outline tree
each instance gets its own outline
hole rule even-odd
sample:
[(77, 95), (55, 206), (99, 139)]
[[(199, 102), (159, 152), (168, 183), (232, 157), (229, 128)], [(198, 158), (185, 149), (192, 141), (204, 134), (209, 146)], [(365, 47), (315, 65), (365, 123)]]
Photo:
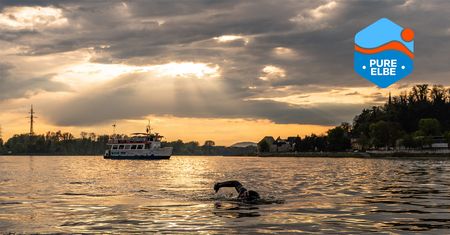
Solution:
[(268, 141), (263, 140), (258, 143), (259, 151), (262, 152), (270, 152), (270, 147), (268, 143), (266, 142)]
[(362, 150), (365, 150), (369, 147), (370, 143), (370, 139), (365, 134), (361, 134), (357, 139), (357, 143), (360, 145)]
[(209, 155), (213, 155), (213, 147), (215, 146), (215, 142), (211, 140), (206, 140), (204, 144), (201, 148), (203, 152), (203, 154)]
[(185, 146), (182, 140), (178, 140), (176, 141), (168, 142), (164, 142), (162, 143), (162, 147), (173, 147), (173, 152), (175, 152), (181, 154), (187, 154), (185, 150)]
[(3, 140), (4, 139), (0, 138), (0, 155), (3, 151), (3, 146), (4, 142), (3, 144)]
[(62, 134), (63, 141), (64, 140), (73, 140), (74, 138), (74, 136), (70, 133), (66, 133), (68, 132)]
[(446, 97), (446, 89), (441, 85), (434, 85), (432, 89), (431, 90), (430, 96), (431, 100), (434, 104), (441, 104), (445, 103)]
[(81, 131), (80, 136), (82, 139), (87, 139), (88, 135), (88, 133), (86, 132), (82, 132)]
[(349, 130), (348, 125), (343, 125), (336, 127), (327, 131), (328, 136), (327, 137), (329, 150), (334, 151), (343, 151), (347, 149), (351, 148), (351, 144), (349, 136)]
[(391, 122), (387, 122), (382, 120), (372, 124), (370, 126), (370, 136), (373, 144), (377, 147), (391, 147), (395, 146), (396, 142), (400, 137), (402, 134), (402, 132), (399, 124), (397, 123)]
[(387, 122), (383, 121), (379, 121), (376, 123), (374, 123), (370, 125), (370, 135), (372, 142), (373, 146), (380, 147), (387, 146), (389, 142), (388, 126)]
[(352, 126), (347, 122), (342, 122), (340, 126), (346, 133), (347, 134), (349, 134), (351, 131)]
[(301, 150), (301, 144), (302, 140), (298, 135), (295, 139), (294, 144), (294, 151), (296, 152), (300, 152)]
[(427, 84), (420, 84), (422, 85), (417, 85), (413, 87), (411, 92), (410, 95), (415, 102), (426, 102), (427, 100), (429, 88), (428, 89), (429, 85)]
[(450, 144), (450, 131), (449, 131), (445, 134), (445, 138), (446, 138), (448, 143)]
[(402, 138), (401, 144), (405, 147), (409, 149), (412, 148), (414, 149), (415, 148), (421, 147), (421, 142), (420, 144), (417, 138), (414, 138), (414, 136), (409, 134), (405, 134)]
[(210, 147), (215, 146), (215, 142), (211, 140), (206, 140), (203, 146), (208, 147)]
[(434, 118), (426, 118), (424, 119), (420, 119), (419, 122), (419, 131), (421, 131), (422, 132), (424, 136), (433, 136), (440, 135), (441, 133), (440, 128), (440, 124), (438, 120)]
[(314, 141), (314, 151), (325, 151), (327, 148), (327, 136), (321, 135), (322, 136), (317, 136)]

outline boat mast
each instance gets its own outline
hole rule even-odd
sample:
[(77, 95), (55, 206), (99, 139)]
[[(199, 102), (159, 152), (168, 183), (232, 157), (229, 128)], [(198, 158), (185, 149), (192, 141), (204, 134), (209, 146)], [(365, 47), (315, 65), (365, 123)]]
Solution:
[(151, 123), (150, 120), (148, 120), (148, 124), (146, 128), (146, 132), (148, 136), (149, 135), (151, 134), (151, 129), (152, 131), (151, 127)]
[(116, 125), (117, 127), (116, 122), (114, 122), (112, 126), (113, 127), (113, 131), (112, 138), (110, 136), (110, 139), (116, 139)]
[(113, 136), (117, 135), (116, 134), (116, 122), (114, 122), (112, 126), (113, 128)]

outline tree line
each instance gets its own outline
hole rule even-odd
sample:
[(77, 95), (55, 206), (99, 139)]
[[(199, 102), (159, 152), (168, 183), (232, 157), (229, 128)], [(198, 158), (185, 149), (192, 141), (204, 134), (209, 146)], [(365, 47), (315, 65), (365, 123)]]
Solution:
[(39, 135), (21, 134), (15, 135), (7, 140), (4, 144), (0, 145), (0, 153), (7, 154), (24, 154), (47, 155), (96, 155), (104, 153), (109, 137), (108, 135), (97, 135), (94, 133), (81, 132), (80, 138), (75, 138), (73, 134), (66, 132), (57, 131), (55, 132), (48, 132), (45, 134)]
[[(409, 149), (419, 149), (430, 145), (435, 137), (441, 138), (450, 143), (450, 90), (440, 85), (431, 86), (427, 84), (415, 85), (411, 90), (402, 92), (397, 96), (387, 98), (387, 100), (383, 105), (375, 106), (367, 109), (363, 109), (361, 113), (355, 116), (352, 126), (348, 123), (344, 123), (329, 130), (323, 135), (312, 134), (296, 140), (293, 151), (302, 152), (327, 151), (344, 151), (352, 149), (352, 140), (361, 147), (359, 149), (366, 150), (372, 148), (382, 148), (387, 149), (399, 146)], [(269, 146), (261, 146), (261, 144), (265, 144), (260, 142), (260, 149), (268, 151)]]
[[(79, 138), (75, 138), (73, 134), (66, 132), (57, 131), (55, 132), (48, 132), (42, 135), (35, 135), (23, 134), (15, 135), (4, 143), (0, 138), (0, 154), (7, 154), (22, 155), (26, 154), (39, 155), (102, 155), (108, 148), (107, 143), (110, 138), (127, 138), (128, 136), (121, 134), (117, 134), (113, 136), (107, 135), (99, 135), (92, 133), (81, 132)], [(215, 146), (214, 141), (207, 141), (202, 145), (195, 141), (187, 142), (186, 143), (181, 140), (175, 141), (164, 141), (160, 144), (164, 147), (173, 147), (173, 155), (256, 155), (256, 147), (239, 148), (220, 146)]]
[(427, 84), (415, 85), (410, 91), (402, 92), (400, 95), (389, 98), (385, 104), (380, 106), (374, 106), (369, 109), (365, 109), (358, 115), (354, 119), (351, 134), (363, 148), (376, 147), (394, 147), (397, 145), (401, 145), (407, 148), (419, 148), (430, 143), (433, 137), (441, 136), (449, 140), (450, 138), (450, 90), (440, 85), (431, 86)]

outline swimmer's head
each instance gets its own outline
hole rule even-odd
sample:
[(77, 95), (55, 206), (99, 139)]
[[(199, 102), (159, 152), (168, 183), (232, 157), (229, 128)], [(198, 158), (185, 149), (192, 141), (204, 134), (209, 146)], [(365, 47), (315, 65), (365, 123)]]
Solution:
[(259, 200), (260, 198), (259, 194), (255, 191), (251, 190), (248, 191), (248, 196), (244, 199), (247, 201), (252, 201)]

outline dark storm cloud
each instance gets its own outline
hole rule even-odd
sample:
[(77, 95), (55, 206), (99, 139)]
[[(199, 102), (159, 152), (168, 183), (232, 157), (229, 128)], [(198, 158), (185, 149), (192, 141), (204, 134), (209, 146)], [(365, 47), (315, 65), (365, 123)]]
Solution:
[[(220, 118), (233, 118), (268, 119), (273, 120), (277, 123), (293, 123), (333, 125), (338, 121), (346, 121), (349, 113), (354, 113), (361, 109), (361, 105), (337, 104), (323, 104), (319, 106), (304, 107), (267, 100), (244, 100), (232, 98), (233, 94), (227, 93), (219, 93), (211, 87), (211, 81), (202, 80), (194, 78), (190, 79), (179, 78), (169, 81), (174, 88), (175, 93), (167, 95), (165, 90), (152, 84), (164, 83), (164, 79), (158, 79), (150, 78), (152, 74), (139, 74), (130, 78), (126, 76), (111, 81), (101, 89), (95, 87), (80, 94), (83, 99), (78, 96), (66, 103), (44, 108), (45, 112), (50, 114), (51, 121), (59, 125), (88, 125), (107, 122), (112, 120), (130, 118), (142, 118), (149, 114), (148, 110), (152, 110), (151, 115), (173, 115), (179, 117)], [(70, 103), (70, 110), (64, 107)], [(147, 94), (152, 94), (151, 98)]]
[[(382, 17), (387, 17), (403, 26), (414, 28), (416, 35), (416, 47), (415, 70), (413, 75), (401, 81), (402, 85), (419, 82), (438, 83), (448, 86), (450, 43), (450, 1), (355, 1), (253, 1), (154, 1), (56, 1), (1, 1), (0, 7), (23, 5), (53, 6), (62, 9), (69, 23), (65, 28), (9, 31), (0, 31), (0, 39), (29, 47), (28, 53), (35, 55), (43, 55), (92, 47), (97, 53), (91, 58), (93, 62), (142, 65), (167, 63), (173, 61), (185, 61), (206, 62), (219, 65), (221, 69), (223, 88), (231, 102), (213, 99), (213, 107), (197, 107), (193, 104), (177, 100), (160, 105), (154, 104), (136, 107), (125, 102), (141, 97), (134, 88), (121, 88), (124, 95), (120, 100), (108, 93), (88, 98), (84, 95), (69, 101), (60, 107), (74, 107), (73, 118), (50, 112), (52, 119), (61, 124), (90, 124), (106, 119), (135, 117), (153, 113), (195, 117), (235, 117), (268, 118), (276, 122), (330, 124), (351, 119), (364, 105), (337, 105), (296, 106), (270, 101), (244, 101), (261, 95), (268, 97), (279, 97), (284, 95), (278, 88), (285, 88), (285, 95), (300, 94), (349, 87), (373, 86), (353, 73), (353, 38), (356, 32)], [(286, 76), (268, 81), (259, 80), (264, 65), (273, 65), (286, 70)], [(248, 43), (243, 40), (220, 44), (212, 38), (231, 34), (247, 37)], [(292, 49), (298, 55), (293, 58), (276, 55), (273, 50), (277, 47)], [(126, 108), (113, 112), (102, 106), (108, 106), (105, 98), (110, 96), (110, 100), (121, 103)], [(369, 95), (375, 103), (384, 97)], [(90, 109), (100, 111), (85, 115)], [(178, 92), (183, 95), (184, 90), (180, 88)], [(207, 94), (215, 98), (217, 93)], [(44, 38), (49, 40), (34, 40)]]
[(0, 63), (0, 102), (7, 99), (28, 97), (40, 91), (61, 91), (68, 90), (68, 87), (64, 84), (57, 82), (53, 81), (48, 77), (36, 77), (28, 79), (17, 77), (9, 71), (13, 68), (11, 65), (5, 64)]

